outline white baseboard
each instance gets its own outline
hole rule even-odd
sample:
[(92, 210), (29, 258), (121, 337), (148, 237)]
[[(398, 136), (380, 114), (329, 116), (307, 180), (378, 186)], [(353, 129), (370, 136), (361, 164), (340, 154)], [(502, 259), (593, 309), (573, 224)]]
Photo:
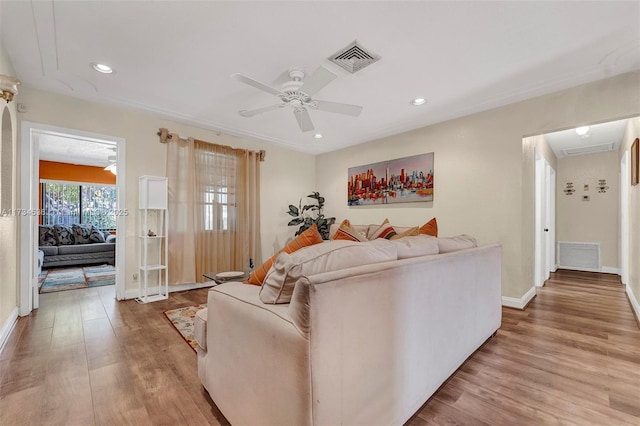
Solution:
[(536, 287), (534, 286), (526, 293), (520, 298), (515, 298), (503, 296), (502, 299), (502, 305), (508, 307), (520, 309), (524, 309), (524, 308), (532, 299), (536, 294)]
[(0, 330), (0, 353), (1, 353), (7, 340), (11, 333), (17, 323), (18, 315), (18, 308), (16, 307), (10, 314), (8, 318)]
[[(169, 293), (178, 292), (197, 289), (208, 287), (212, 287), (215, 283), (211, 281), (209, 282), (200, 283), (177, 285), (173, 286), (169, 285)], [(130, 299), (134, 299), (139, 296), (139, 292), (137, 288), (131, 289), (126, 290), (125, 295), (126, 300)]]
[(588, 268), (572, 267), (574, 266), (570, 267), (559, 265), (561, 266), (557, 266), (557, 268), (567, 270), (581, 271), (590, 272), (597, 272), (615, 274), (620, 275), (620, 270), (619, 268), (603, 266), (599, 269)]
[(626, 284), (626, 293), (632, 306), (634, 312), (636, 317), (636, 319), (640, 324), (640, 305), (638, 301), (632, 291), (630, 286)]
[(621, 275), (621, 273), (620, 268), (603, 266), (601, 269), (601, 272), (606, 273)]

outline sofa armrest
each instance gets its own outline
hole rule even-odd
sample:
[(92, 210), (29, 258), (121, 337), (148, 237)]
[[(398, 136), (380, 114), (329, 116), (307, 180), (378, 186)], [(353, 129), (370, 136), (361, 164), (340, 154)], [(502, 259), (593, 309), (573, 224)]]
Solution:
[(207, 352), (204, 384), (216, 404), (232, 424), (285, 424), (306, 425), (311, 423), (311, 398), (309, 342), (294, 326), (288, 314), (288, 305), (265, 305), (259, 299), (259, 287), (230, 281), (212, 288), (208, 293), (206, 342)]

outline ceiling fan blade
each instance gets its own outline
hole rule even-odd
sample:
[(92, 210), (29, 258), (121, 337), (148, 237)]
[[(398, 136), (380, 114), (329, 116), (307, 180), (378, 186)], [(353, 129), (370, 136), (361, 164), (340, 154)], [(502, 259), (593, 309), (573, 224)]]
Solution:
[(277, 104), (265, 107), (252, 110), (243, 110), (239, 111), (239, 114), (244, 117), (250, 117), (266, 112), (281, 108), (285, 106), (285, 105), (286, 104), (282, 103), (281, 104)]
[(337, 78), (337, 75), (325, 68), (321, 66), (315, 70), (313, 74), (303, 80), (303, 84), (299, 90), (311, 96), (312, 96), (323, 88), (336, 78)]
[(264, 91), (271, 94), (278, 95), (278, 96), (284, 94), (279, 90), (274, 88), (264, 83), (258, 81), (252, 78), (240, 73), (231, 74), (231, 78)]
[(307, 110), (304, 108), (297, 108), (294, 110), (294, 114), (298, 122), (300, 129), (304, 132), (313, 130), (314, 128), (313, 124)]
[(359, 116), (363, 108), (362, 106), (340, 103), (325, 101), (315, 101), (309, 106), (312, 108), (323, 111), (329, 112), (349, 115), (354, 116)]

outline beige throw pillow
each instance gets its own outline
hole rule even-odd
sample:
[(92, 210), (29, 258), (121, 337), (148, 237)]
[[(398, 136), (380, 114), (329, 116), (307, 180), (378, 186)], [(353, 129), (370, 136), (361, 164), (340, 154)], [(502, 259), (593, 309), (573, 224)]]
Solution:
[(289, 303), (296, 282), (301, 277), (368, 264), (397, 260), (397, 249), (395, 244), (385, 239), (378, 239), (373, 241), (361, 242), (348, 241), (344, 240), (331, 241), (307, 247), (290, 254), (282, 253), (278, 256), (264, 281), (259, 295), (262, 302), (270, 304)]

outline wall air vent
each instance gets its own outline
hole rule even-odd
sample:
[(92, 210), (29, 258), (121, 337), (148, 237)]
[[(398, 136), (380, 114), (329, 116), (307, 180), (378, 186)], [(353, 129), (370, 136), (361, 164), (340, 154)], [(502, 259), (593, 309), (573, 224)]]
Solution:
[(600, 243), (574, 242), (558, 242), (558, 267), (564, 269), (586, 271), (601, 271), (600, 247)]
[(564, 156), (574, 156), (586, 154), (597, 153), (611, 151), (615, 149), (615, 143), (609, 143), (607, 144), (595, 145), (575, 148), (563, 149), (562, 152)]
[(381, 59), (379, 55), (365, 49), (355, 41), (354, 42), (329, 57), (328, 60), (336, 64), (351, 73), (354, 73), (368, 66)]

